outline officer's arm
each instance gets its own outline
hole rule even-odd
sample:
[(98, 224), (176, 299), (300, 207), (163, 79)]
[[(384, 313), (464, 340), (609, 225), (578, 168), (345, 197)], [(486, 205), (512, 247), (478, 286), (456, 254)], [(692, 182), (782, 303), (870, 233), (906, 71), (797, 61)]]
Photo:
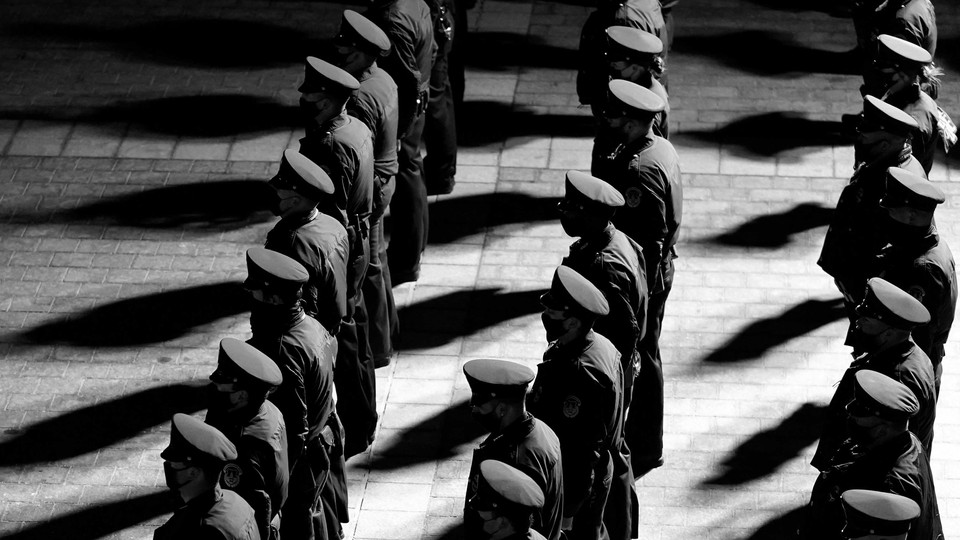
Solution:
[(589, 498), (594, 480), (595, 469), (601, 458), (608, 432), (607, 423), (599, 412), (606, 407), (596, 403), (589, 404), (599, 396), (593, 395), (583, 400), (576, 417), (564, 423), (563, 434), (557, 433), (561, 440), (561, 452), (563, 456), (564, 502), (563, 516), (575, 516)]
[(667, 202), (664, 197), (666, 190), (666, 180), (657, 168), (640, 166), (637, 170), (638, 182), (637, 186), (640, 192), (640, 210), (647, 224), (646, 235), (655, 240), (658, 249), (656, 253), (645, 253), (645, 257), (654, 259), (650, 262), (653, 267), (660, 264), (664, 242), (669, 234), (669, 229), (667, 223)]
[[(619, 352), (626, 358), (631, 358), (637, 343), (643, 336), (645, 329), (644, 321), (645, 317), (645, 299), (639, 297), (641, 285), (646, 289), (644, 284), (631, 284), (627, 274), (615, 269), (608, 273), (610, 280), (602, 289), (610, 308), (609, 314), (597, 320), (594, 330), (612, 341)], [(634, 305), (639, 306), (640, 314), (634, 310)]]
[(415, 47), (415, 37), (399, 24), (391, 21), (388, 28), (384, 28), (390, 39), (392, 46), (390, 53), (382, 62), (382, 66), (393, 78), (397, 86), (399, 114), (398, 129), (398, 135), (402, 137), (409, 129), (414, 119), (416, 111), (416, 102), (419, 92), (422, 75), (419, 69)]
[(283, 382), (269, 398), (280, 410), (284, 416), (288, 437), (288, 454), (289, 464), (291, 468), (304, 449), (309, 426), (305, 382), (300, 368), (303, 364), (300, 352), (297, 348), (282, 344), (278, 356), (283, 360), (278, 362), (283, 376)]
[(581, 32), (578, 60), (578, 70), (576, 82), (577, 93), (581, 104), (586, 105), (603, 102), (602, 96), (597, 93), (606, 93), (604, 73), (602, 67), (606, 61), (603, 55), (603, 42), (606, 38), (605, 28), (601, 28), (600, 15), (595, 11), (588, 18)]
[(213, 526), (207, 525), (201, 525), (196, 532), (196, 536), (190, 537), (193, 540), (227, 540), (226, 536)]

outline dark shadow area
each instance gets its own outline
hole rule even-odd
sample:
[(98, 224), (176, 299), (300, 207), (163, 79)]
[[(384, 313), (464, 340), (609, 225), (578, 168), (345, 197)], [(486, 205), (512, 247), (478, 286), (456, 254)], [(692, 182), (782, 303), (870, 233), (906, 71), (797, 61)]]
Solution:
[(760, 358), (769, 350), (792, 339), (806, 334), (816, 329), (846, 317), (841, 298), (829, 300), (808, 300), (797, 305), (772, 318), (760, 320), (752, 323), (704, 359), (705, 363), (733, 363)]
[[(960, 71), (960, 36), (946, 37), (940, 34), (937, 41), (935, 64), (936, 63), (946, 69), (950, 69), (956, 71)], [(943, 79), (951, 80), (955, 80), (955, 78), (948, 76)], [(941, 90), (946, 90), (942, 86)]]
[(576, 70), (578, 51), (545, 43), (544, 39), (538, 36), (501, 32), (469, 32), (467, 36), (467, 41), (464, 51), (464, 65), (488, 71), (503, 71), (518, 66), (527, 67)]
[[(39, 23), (8, 27), (12, 34), (20, 37), (41, 39), (63, 45), (81, 45), (87, 48), (100, 46), (110, 48), (122, 57), (133, 57), (151, 62), (165, 65), (235, 70), (262, 69), (303, 62), (307, 55), (316, 55), (324, 51), (327, 46), (299, 29), (263, 21), (193, 18), (185, 19), (170, 18), (120, 27), (112, 26), (54, 23)], [(340, 21), (338, 17), (326, 25), (330, 28), (325, 35), (331, 35)], [(322, 23), (324, 19), (318, 16), (317, 22)]]
[(504, 141), (512, 137), (536, 136), (573, 137), (593, 136), (595, 129), (595, 121), (591, 115), (572, 115), (562, 114), (550, 115), (542, 114), (507, 103), (492, 101), (467, 101), (463, 103), (462, 114), (458, 119), (458, 125), (463, 127), (458, 133), (458, 145), (462, 147), (476, 147)]
[(25, 332), (18, 337), (24, 342), (46, 345), (59, 344), (86, 347), (117, 347), (143, 345), (163, 342), (183, 336), (197, 327), (248, 311), (250, 298), (237, 281), (195, 286), (138, 297), (121, 300), (39, 326)]
[(558, 198), (541, 198), (522, 193), (508, 192), (497, 192), (450, 198), (444, 198), (430, 204), (430, 218), (436, 223), (442, 223), (443, 227), (432, 227), (430, 231), (429, 244), (450, 243), (469, 235), (481, 232), (485, 229), (510, 224), (534, 223), (559, 219), (557, 208)]
[(270, 210), (276, 192), (264, 180), (230, 180), (167, 186), (105, 199), (89, 205), (55, 215), (54, 220), (70, 222), (84, 221), (113, 225), (152, 229), (180, 229), (201, 233), (219, 230), (234, 230), (270, 221), (274, 218)]
[(845, 74), (860, 74), (860, 65), (855, 56), (846, 52), (837, 52), (814, 49), (799, 43), (786, 33), (757, 30), (745, 30), (730, 33), (713, 35), (677, 35), (671, 50), (681, 53), (710, 57), (727, 66), (744, 72), (765, 76), (794, 78), (810, 73)]
[(766, 8), (796, 13), (801, 12), (811, 11), (824, 13), (837, 18), (849, 18), (850, 14), (845, 2), (837, 2), (830, 0), (749, 0), (752, 3)]
[(42, 420), (23, 429), (11, 439), (0, 444), (0, 466), (8, 466), (52, 462), (86, 454), (132, 437), (145, 430), (169, 421), (174, 414), (179, 412), (193, 413), (207, 407), (206, 385), (188, 384), (171, 384), (147, 389), (67, 412), (47, 420)]
[(841, 123), (837, 121), (813, 120), (805, 118), (800, 113), (784, 112), (772, 112), (741, 118), (712, 131), (699, 131), (685, 132), (684, 136), (715, 144), (720, 144), (730, 148), (736, 154), (747, 156), (774, 156), (784, 151), (798, 148), (843, 145), (852, 144), (841, 132)]
[(127, 126), (133, 131), (172, 137), (197, 138), (225, 138), (295, 128), (301, 124), (299, 107), (284, 105), (272, 99), (247, 95), (217, 94), (213, 95), (170, 97), (130, 101), (120, 100), (110, 105), (73, 111), (63, 110), (46, 110), (0, 111), (0, 117), (7, 119), (40, 120), (55, 122), (74, 123), (92, 126), (111, 136), (122, 137), (126, 134)]
[(402, 338), (399, 349), (405, 351), (437, 347), (448, 343), (457, 337), (468, 336), (499, 323), (541, 311), (539, 300), (544, 291), (501, 292), (501, 289), (487, 288), (472, 290), (460, 290), (399, 309)]
[(445, 531), (441, 536), (437, 537), (430, 537), (436, 540), (463, 540), (465, 536), (464, 524), (461, 522)]
[(736, 448), (720, 465), (724, 472), (702, 482), (705, 485), (716, 485), (731, 486), (743, 484), (766, 476), (774, 472), (785, 463), (799, 455), (804, 449), (818, 440), (823, 428), (826, 406), (806, 402), (775, 427), (756, 433)]
[(804, 506), (789, 511), (766, 522), (745, 540), (777, 540), (794, 539), (798, 538), (797, 531), (807, 516), (807, 508)]
[(92, 540), (106, 537), (113, 533), (139, 524), (176, 509), (171, 493), (164, 491), (133, 497), (125, 500), (102, 503), (67, 514), (56, 516), (40, 524), (6, 536), (6, 540), (46, 540), (55, 539)]
[(394, 443), (384, 448), (378, 448), (367, 465), (372, 470), (393, 470), (411, 465), (439, 459), (445, 459), (457, 455), (457, 448), (478, 438), (484, 433), (482, 429), (471, 417), (471, 408), (468, 401), (462, 401), (435, 415), (403, 430)]
[(790, 242), (793, 235), (815, 228), (828, 225), (833, 214), (833, 209), (816, 203), (802, 203), (785, 212), (756, 217), (742, 224), (732, 231), (721, 234), (707, 240), (708, 242), (730, 246), (773, 248), (779, 248), (785, 246)]

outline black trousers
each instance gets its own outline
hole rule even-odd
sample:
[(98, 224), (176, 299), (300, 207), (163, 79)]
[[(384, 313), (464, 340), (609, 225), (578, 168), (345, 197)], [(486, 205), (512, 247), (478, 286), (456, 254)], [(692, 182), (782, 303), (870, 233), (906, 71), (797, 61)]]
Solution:
[(423, 162), (420, 152), (422, 135), (425, 123), (425, 114), (416, 118), (406, 136), (402, 138), (398, 155), (399, 171), (396, 177), (396, 190), (390, 206), (391, 212), (391, 227), (389, 244), (387, 249), (390, 275), (393, 286), (419, 279), (421, 255), (426, 246), (429, 224), (427, 192), (422, 174)]

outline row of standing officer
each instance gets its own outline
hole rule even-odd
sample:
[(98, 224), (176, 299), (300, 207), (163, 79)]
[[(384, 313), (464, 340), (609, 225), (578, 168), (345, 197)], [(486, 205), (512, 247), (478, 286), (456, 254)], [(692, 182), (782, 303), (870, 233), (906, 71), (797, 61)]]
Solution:
[(852, 347), (854, 359), (845, 372), (828, 407), (826, 423), (812, 463), (819, 473), (800, 532), (806, 538), (888, 537), (932, 540), (944, 538), (930, 465), (942, 360), (957, 301), (956, 271), (952, 253), (937, 232), (933, 211), (946, 200), (942, 191), (927, 178), (938, 145), (949, 151), (956, 139), (951, 119), (936, 104), (940, 72), (932, 62), (936, 47), (936, 21), (930, 0), (856, 1), (852, 12), (863, 69), (864, 112), (856, 118), (844, 118), (856, 131), (854, 176), (841, 193), (818, 263), (835, 280), (850, 318), (846, 344)]

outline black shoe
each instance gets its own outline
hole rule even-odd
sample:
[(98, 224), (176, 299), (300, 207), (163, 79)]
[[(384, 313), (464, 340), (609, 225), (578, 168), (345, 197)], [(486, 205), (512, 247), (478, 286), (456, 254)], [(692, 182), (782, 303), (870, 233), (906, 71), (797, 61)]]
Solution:
[(435, 182), (427, 182), (427, 192), (428, 196), (435, 195), (443, 195), (452, 193), (455, 185), (455, 178), (451, 176)]

